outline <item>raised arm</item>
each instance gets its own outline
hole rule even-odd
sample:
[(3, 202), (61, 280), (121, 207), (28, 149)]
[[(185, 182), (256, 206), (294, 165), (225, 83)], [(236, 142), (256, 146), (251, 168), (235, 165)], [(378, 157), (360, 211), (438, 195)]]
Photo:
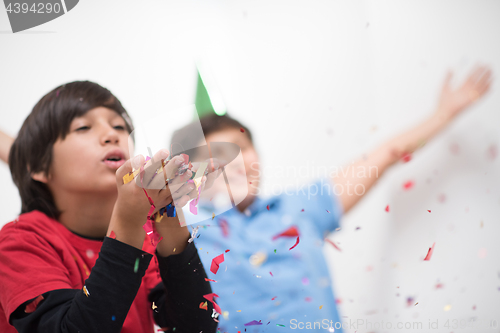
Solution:
[[(490, 88), (492, 80), (491, 70), (486, 67), (477, 66), (460, 86), (454, 89), (450, 85), (453, 72), (449, 71), (443, 84), (438, 105), (435, 112), (427, 119), (406, 131), (387, 141), (372, 151), (366, 156), (345, 167), (343, 171), (333, 177), (332, 181), (338, 186), (342, 186), (343, 190), (339, 197), (344, 213), (348, 211), (365, 195), (388, 168), (406, 155), (414, 152), (448, 125), (452, 120), (484, 95)], [(358, 189), (359, 195), (355, 193), (354, 189)]]

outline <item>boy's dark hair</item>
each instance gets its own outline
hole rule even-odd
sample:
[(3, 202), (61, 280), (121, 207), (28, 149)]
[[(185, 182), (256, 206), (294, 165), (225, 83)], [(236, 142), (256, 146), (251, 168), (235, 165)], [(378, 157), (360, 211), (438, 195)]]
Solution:
[(47, 184), (32, 179), (31, 175), (40, 172), (48, 174), (53, 154), (53, 145), (58, 138), (64, 139), (68, 133), (72, 120), (97, 107), (106, 107), (120, 114), (125, 119), (126, 129), (130, 134), (133, 130), (133, 125), (126, 111), (119, 100), (107, 89), (95, 83), (88, 81), (75, 81), (58, 87), (46, 94), (35, 106), (24, 122), (10, 150), (9, 157), (9, 165), (13, 181), (18, 188), (22, 202), (21, 213), (26, 213), (34, 210), (38, 210), (57, 220), (61, 212), (57, 208)]
[[(227, 129), (243, 129), (252, 144), (253, 142), (251, 131), (237, 120), (226, 114), (221, 116), (214, 113), (199, 118), (199, 120), (205, 137), (216, 132)], [(198, 146), (199, 142), (203, 140), (202, 134), (198, 131), (199, 127), (197, 122), (193, 122), (175, 131), (171, 139), (172, 147), (172, 155), (175, 155), (185, 150)]]

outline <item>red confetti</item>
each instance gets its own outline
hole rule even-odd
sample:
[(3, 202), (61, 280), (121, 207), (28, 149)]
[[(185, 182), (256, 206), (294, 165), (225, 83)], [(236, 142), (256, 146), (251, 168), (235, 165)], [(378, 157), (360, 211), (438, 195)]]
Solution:
[(290, 250), (296, 247), (299, 243), (299, 233), (298, 229), (294, 226), (290, 227), (290, 228), (279, 234), (274, 236), (272, 239), (275, 240), (278, 238), (283, 237), (297, 237), (296, 243), (288, 250)]
[(434, 248), (435, 244), (434, 242), (431, 248), (430, 247), (427, 254), (425, 258), (424, 257), (424, 261), (429, 261), (432, 255)]
[(219, 266), (223, 261), (224, 263), (224, 254), (222, 254), (214, 258), (213, 259), (211, 264), (210, 271), (214, 274), (216, 274), (219, 268)]
[(274, 300), (278, 297), (276, 296), (271, 299), (272, 300)]
[(401, 158), (402, 162), (405, 163), (409, 162), (410, 161), (412, 157), (411, 153), (404, 153)]
[(389, 206), (388, 204), (385, 208), (385, 211), (388, 212), (389, 212)]
[(267, 207), (266, 207), (269, 212), (270, 208), (268, 204)]
[(31, 313), (35, 311), (38, 305), (44, 298), (42, 295), (39, 295), (39, 296), (32, 301), (32, 302), (27, 305), (26, 304), (25, 313)]
[(115, 239), (116, 239), (116, 235), (115, 235), (114, 231), (111, 231), (110, 236), (108, 237)]
[(217, 303), (215, 303), (214, 299), (215, 297), (219, 297), (218, 295), (214, 293), (210, 293), (203, 296), (203, 297), (209, 301), (213, 304), (215, 310), (220, 314), (222, 314), (222, 312), (220, 308)]
[(411, 189), (414, 185), (414, 182), (410, 180), (411, 181), (408, 181), (403, 184), (403, 188), (406, 190), (407, 190)]
[(229, 252), (231, 250), (228, 249), (224, 251), (226, 252), (225, 253)]
[(240, 130), (243, 134), (245, 131), (241, 126)]
[(207, 304), (208, 306), (207, 302), (201, 302), (199, 306), (200, 310), (201, 309), (207, 310)]
[(217, 281), (212, 279), (206, 278), (205, 277), (205, 281), (217, 282)]
[(334, 248), (341, 252), (341, 250), (335, 243), (328, 239), (325, 239), (325, 241), (332, 245)]
[(302, 209), (301, 212), (304, 212), (304, 209)]
[(431, 210), (426, 210), (430, 213), (431, 213)]

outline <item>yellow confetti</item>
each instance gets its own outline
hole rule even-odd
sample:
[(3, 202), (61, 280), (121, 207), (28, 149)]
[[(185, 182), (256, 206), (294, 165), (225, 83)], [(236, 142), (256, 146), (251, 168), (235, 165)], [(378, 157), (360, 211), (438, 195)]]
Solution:
[(323, 307), (323, 305), (320, 305), (319, 307), (320, 311)]
[(153, 301), (152, 305), (152, 309), (155, 310), (157, 307)]
[(212, 221), (215, 217), (215, 213), (212, 213)]
[(174, 248), (173, 251), (174, 253), (176, 250), (176, 248)]
[(241, 312), (243, 310), (237, 310), (237, 312)]
[(88, 297), (90, 296), (90, 293), (84, 284), (83, 290), (85, 295)]
[(205, 171), (208, 165), (208, 163), (204, 162), (202, 163), (200, 163), (200, 165), (197, 171), (193, 180), (196, 186), (196, 190), (198, 190), (201, 184), (201, 181)]
[(227, 311), (223, 311), (223, 316), (225, 320), (228, 320), (229, 318), (229, 312)]
[(129, 172), (129, 173), (123, 176), (123, 184), (126, 184), (132, 181), (137, 175), (140, 171), (140, 169), (138, 169), (133, 172)]

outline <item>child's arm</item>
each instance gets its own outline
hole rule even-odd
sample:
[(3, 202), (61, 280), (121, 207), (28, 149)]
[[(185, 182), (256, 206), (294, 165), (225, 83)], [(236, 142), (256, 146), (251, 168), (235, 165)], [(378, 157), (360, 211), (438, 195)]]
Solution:
[[(411, 154), (432, 138), (443, 129), (458, 115), (486, 93), (491, 85), (491, 71), (485, 67), (478, 67), (457, 90), (450, 87), (451, 71), (447, 76), (443, 85), (438, 106), (436, 112), (420, 124), (386, 142), (371, 152), (364, 158), (359, 159), (352, 164), (344, 167), (344, 169), (332, 178), (333, 183), (342, 188), (342, 193), (339, 197), (344, 213), (351, 209), (370, 189), (384, 172), (406, 154)], [(357, 192), (361, 195), (354, 194), (357, 188)], [(358, 178), (358, 174), (363, 175)]]
[(0, 158), (3, 162), (8, 163), (8, 158), (10, 150), (11, 147), (14, 140), (15, 139), (11, 137), (5, 133), (1, 131), (0, 132)]

